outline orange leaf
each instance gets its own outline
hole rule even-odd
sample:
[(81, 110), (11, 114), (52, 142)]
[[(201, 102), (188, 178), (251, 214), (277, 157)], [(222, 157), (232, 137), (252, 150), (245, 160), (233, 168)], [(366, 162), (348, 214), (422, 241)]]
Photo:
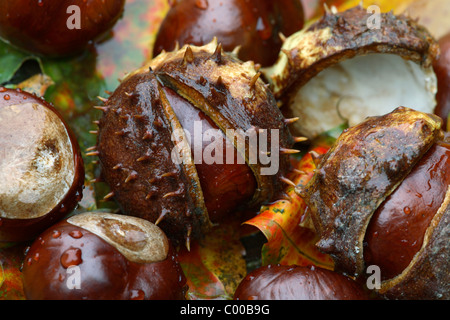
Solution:
[[(330, 257), (319, 252), (314, 245), (318, 239), (315, 233), (311, 229), (299, 226), (307, 217), (306, 213), (307, 207), (303, 199), (295, 192), (294, 187), (290, 186), (285, 191), (291, 200), (280, 200), (262, 209), (259, 215), (245, 222), (245, 223), (256, 227), (264, 234), (268, 241), (263, 247), (262, 252), (262, 265), (272, 264), (299, 265), (314, 265), (329, 269), (333, 269), (333, 264)], [(289, 178), (299, 187), (305, 186), (314, 174), (314, 170), (316, 166), (310, 153), (307, 153), (300, 161), (293, 159), (293, 165), (297, 172), (292, 172)], [(327, 152), (329, 147), (320, 145), (310, 150), (322, 155)]]
[(188, 295), (191, 300), (208, 299), (231, 299), (237, 286), (246, 274), (246, 262), (243, 255), (244, 249), (240, 241), (239, 222), (235, 221), (236, 222), (224, 223), (217, 227), (203, 238), (192, 243), (189, 252), (184, 248), (181, 249), (178, 256), (180, 263), (186, 276), (189, 287)]

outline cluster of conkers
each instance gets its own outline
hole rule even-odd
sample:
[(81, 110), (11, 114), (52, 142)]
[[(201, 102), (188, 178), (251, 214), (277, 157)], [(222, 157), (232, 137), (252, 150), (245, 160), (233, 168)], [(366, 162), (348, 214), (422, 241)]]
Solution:
[[(263, 71), (276, 97), (283, 102), (282, 110), (286, 116), (299, 116), (302, 120), (295, 123), (291, 130), (313, 139), (322, 133), (338, 126), (347, 120), (350, 127), (342, 133), (330, 150), (318, 163), (313, 177), (306, 187), (297, 189), (297, 193), (305, 200), (314, 230), (320, 239), (316, 245), (322, 252), (331, 255), (335, 265), (335, 274), (320, 270), (320, 275), (311, 276), (310, 269), (291, 266), (264, 267), (248, 275), (237, 289), (235, 297), (239, 299), (263, 299), (268, 298), (313, 299), (319, 295), (343, 299), (350, 296), (338, 290), (342, 281), (333, 278), (337, 272), (347, 281), (351, 278), (359, 281), (350, 283), (358, 288), (353, 293), (359, 292), (369, 270), (376, 270), (377, 293), (379, 297), (394, 299), (449, 299), (449, 227), (448, 229), (450, 172), (449, 140), (442, 127), (442, 120), (448, 121), (448, 71), (446, 37), (440, 41), (441, 54), (439, 58), (439, 45), (427, 31), (410, 18), (389, 13), (381, 14), (381, 28), (373, 31), (360, 21), (367, 21), (369, 14), (360, 6), (341, 13), (331, 10), (315, 23), (286, 39), (277, 63)], [(414, 108), (397, 107), (405, 104)], [(281, 295), (284, 290), (290, 294)]]
[[(149, 222), (141, 219), (110, 214), (95, 213), (77, 214), (60, 222), (73, 211), (82, 197), (85, 177), (83, 160), (73, 132), (56, 109), (44, 100), (32, 94), (18, 90), (0, 88), (0, 176), (3, 182), (0, 191), (0, 241), (16, 242), (21, 241), (33, 241), (24, 259), (23, 272), (25, 298), (32, 299), (184, 299), (187, 290), (184, 276), (173, 249), (163, 231)], [(127, 273), (128, 279), (121, 276)], [(73, 271), (76, 266), (78, 271)]]
[[(312, 267), (286, 266), (265, 266), (247, 275), (235, 292), (234, 299), (370, 299), (368, 292), (356, 280), (370, 264), (382, 269), (381, 295), (390, 298), (448, 299), (448, 223), (450, 147), (437, 116), (431, 115), (435, 106), (436, 80), (446, 76), (435, 63), (439, 46), (425, 29), (409, 18), (382, 13), (381, 30), (369, 29), (365, 23), (368, 13), (360, 6), (341, 13), (332, 11), (302, 31), (304, 14), (298, 1), (183, 1), (172, 7), (157, 36), (154, 58), (141, 68), (130, 73), (101, 106), (97, 143), (88, 154), (98, 156), (102, 178), (112, 190), (105, 198), (114, 198), (123, 214), (85, 213), (68, 216), (81, 198), (84, 179), (83, 162), (72, 132), (55, 108), (36, 96), (16, 90), (0, 88), (0, 153), (0, 175), (6, 183), (0, 189), (0, 240), (5, 241), (35, 240), (27, 252), (23, 267), (24, 289), (28, 299), (186, 299), (186, 280), (177, 259), (175, 246), (201, 236), (228, 217), (243, 209), (257, 210), (263, 204), (283, 197), (284, 186), (293, 184), (287, 177), (294, 145), (340, 124), (344, 115), (352, 126), (345, 130), (319, 164), (307, 187), (297, 191), (306, 201), (315, 230), (321, 239), (316, 245), (335, 260), (336, 272)], [(24, 28), (25, 15), (12, 13), (27, 1), (10, 1), (0, 17), (0, 36), (23, 49), (55, 57), (79, 51), (90, 40), (109, 29), (119, 16), (125, 1), (83, 3), (82, 9), (108, 19), (105, 29), (96, 24), (101, 20), (87, 14), (94, 27), (76, 41), (51, 32), (59, 28)], [(366, 71), (391, 72), (391, 85), (384, 80), (367, 83), (361, 80)], [(32, 4), (59, 12), (68, 3), (42, 0)], [(367, 98), (366, 87), (388, 93), (377, 99)], [(440, 96), (438, 111), (445, 118), (447, 98)], [(392, 111), (393, 105), (408, 105), (420, 111), (402, 107)], [(51, 42), (37, 38), (36, 30)], [(230, 15), (219, 13), (228, 7)]]
[[(27, 299), (140, 299), (185, 299), (187, 290), (186, 279), (177, 259), (176, 251), (163, 231), (152, 223), (142, 219), (116, 214), (91, 212), (79, 214), (73, 213), (82, 198), (85, 178), (84, 161), (75, 135), (66, 121), (56, 108), (42, 98), (24, 91), (0, 87), (0, 175), (2, 182), (0, 189), (0, 242), (31, 242), (24, 257), (22, 270), (24, 294)], [(0, 36), (20, 49), (48, 57), (58, 57), (77, 54), (83, 51), (88, 44), (110, 29), (121, 14), (125, 1), (83, 1), (74, 6), (80, 10), (80, 28), (71, 29), (66, 26), (71, 1), (7, 1), (0, 4)]]

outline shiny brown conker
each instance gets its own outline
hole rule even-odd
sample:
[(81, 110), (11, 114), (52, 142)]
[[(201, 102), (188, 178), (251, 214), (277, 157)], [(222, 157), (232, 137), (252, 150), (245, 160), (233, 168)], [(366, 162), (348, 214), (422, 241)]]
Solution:
[(95, 41), (109, 31), (122, 14), (125, 0), (112, 0), (108, 1), (100, 0), (79, 1), (67, 0), (10, 0), (0, 2), (0, 37), (17, 47), (29, 52), (45, 56), (57, 57), (77, 54), (86, 48), (89, 42)]
[(450, 33), (440, 39), (439, 42), (441, 53), (439, 57), (435, 62), (433, 66), (438, 80), (438, 90), (436, 96), (437, 104), (435, 113), (440, 116), (443, 120), (443, 128), (447, 130), (448, 121), (450, 114)]
[(311, 267), (279, 265), (268, 265), (257, 269), (249, 273), (241, 282), (235, 292), (234, 299), (239, 300), (365, 300), (369, 299), (368, 292), (364, 290), (362, 286), (353, 280), (345, 276), (326, 269)]
[(115, 214), (90, 212), (73, 216), (49, 228), (36, 239), (27, 252), (23, 265), (23, 285), (26, 298), (32, 300), (154, 300), (185, 299), (186, 288), (186, 280), (177, 259), (174, 249), (161, 229), (149, 222), (138, 218)]
[(304, 18), (303, 8), (300, 0), (230, 0), (226, 1), (218, 0), (185, 0), (183, 1), (175, 1), (161, 24), (154, 46), (154, 56), (158, 55), (163, 50), (170, 51), (174, 49), (177, 42), (181, 46), (185, 44), (202, 45), (206, 44), (216, 37), (226, 51), (232, 51), (240, 45), (239, 58), (245, 61), (252, 60), (264, 66), (272, 65), (276, 60), (282, 44), (281, 34), (288, 36), (303, 28)]
[[(215, 123), (203, 112), (196, 108), (185, 99), (176, 94), (172, 89), (165, 88), (166, 95), (178, 118), (183, 129), (191, 134), (190, 143), (191, 150), (195, 150), (197, 144), (201, 144), (201, 150), (203, 154), (210, 143), (201, 137), (213, 130), (220, 134), (220, 143), (223, 147), (222, 153), (223, 157), (220, 162), (208, 163), (204, 161), (196, 161), (196, 168), (202, 188), (205, 201), (205, 205), (211, 221), (218, 222), (228, 215), (232, 213), (245, 203), (250, 201), (256, 189), (256, 182), (252, 171), (239, 154), (235, 153), (233, 161), (227, 162), (226, 155), (228, 150), (235, 147), (219, 129)], [(197, 132), (196, 125), (202, 128), (201, 132)], [(197, 138), (196, 134), (201, 134)]]
[(450, 143), (438, 142), (429, 150), (411, 172), (377, 210), (372, 217), (365, 236), (365, 244), (364, 251), (366, 265), (377, 265), (381, 271), (381, 278), (385, 280), (393, 278), (400, 274), (410, 263), (414, 256), (422, 246), (426, 231), (443, 202), (450, 184)]
[(70, 213), (81, 199), (84, 185), (84, 170), (83, 161), (76, 138), (70, 127), (56, 109), (43, 99), (24, 91), (0, 88), (0, 178), (2, 182), (0, 186), (0, 241), (20, 241), (32, 239), (47, 228)]

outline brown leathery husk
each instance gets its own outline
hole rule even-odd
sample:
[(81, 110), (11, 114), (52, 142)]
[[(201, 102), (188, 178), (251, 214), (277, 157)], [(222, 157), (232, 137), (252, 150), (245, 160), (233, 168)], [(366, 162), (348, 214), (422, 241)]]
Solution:
[(390, 113), (382, 116), (370, 117), (358, 125), (351, 127), (343, 132), (319, 164), (313, 177), (304, 190), (305, 200), (310, 208), (314, 226), (320, 237), (317, 247), (332, 256), (335, 262), (336, 270), (352, 276), (360, 276), (364, 269), (363, 242), (367, 227), (374, 212), (405, 178), (416, 164), (435, 142), (444, 136), (441, 128), (442, 122), (437, 116), (420, 112), (404, 107), (400, 107)]
[(324, 16), (309, 26), (287, 38), (282, 47), (278, 61), (271, 67), (262, 69), (275, 95), (282, 103), (282, 110), (286, 117), (300, 117), (302, 121), (295, 123), (291, 129), (293, 133), (302, 135), (311, 139), (347, 121), (350, 126), (356, 125), (367, 117), (385, 114), (402, 105), (424, 112), (433, 113), (435, 108), (436, 78), (431, 65), (439, 53), (438, 44), (428, 31), (411, 18), (389, 12), (380, 14), (379, 28), (370, 27), (371, 13), (360, 5), (343, 12), (326, 12)]

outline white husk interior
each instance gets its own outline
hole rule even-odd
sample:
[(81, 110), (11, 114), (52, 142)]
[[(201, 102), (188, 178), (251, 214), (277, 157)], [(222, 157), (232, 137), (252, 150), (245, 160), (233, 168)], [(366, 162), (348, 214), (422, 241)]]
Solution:
[(312, 138), (328, 130), (335, 128), (348, 120), (350, 126), (357, 124), (369, 116), (374, 116), (389, 113), (399, 106), (403, 106), (424, 112), (433, 113), (436, 104), (435, 97), (437, 89), (437, 80), (432, 68), (426, 69), (411, 61), (405, 60), (398, 55), (390, 54), (371, 54), (346, 60), (326, 69), (313, 78), (299, 90), (289, 106), (294, 116), (297, 116), (301, 119), (294, 124), (296, 129), (304, 136)]

